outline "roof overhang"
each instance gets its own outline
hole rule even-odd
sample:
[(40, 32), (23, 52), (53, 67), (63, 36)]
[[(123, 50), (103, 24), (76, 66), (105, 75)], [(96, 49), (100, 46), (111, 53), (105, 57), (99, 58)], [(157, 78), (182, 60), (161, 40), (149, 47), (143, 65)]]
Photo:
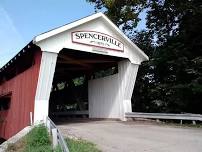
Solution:
[[(102, 13), (97, 13), (92, 15), (76, 21), (54, 29), (47, 32), (41, 34), (37, 36), (18, 53), (8, 62), (0, 69), (0, 73), (4, 71), (9, 66), (14, 63), (16, 62), (13, 62), (19, 58), (23, 53), (28, 51), (31, 47), (36, 45), (40, 47), (42, 51), (45, 51), (58, 53), (64, 48), (74, 49), (75, 50), (101, 54), (120, 57), (127, 58), (133, 63), (135, 64), (139, 64), (143, 61), (149, 60), (148, 56), (129, 39), (125, 34)], [(115, 47), (115, 49), (107, 47), (101, 47), (94, 45), (88, 45), (87, 42), (83, 43), (77, 43), (73, 42), (72, 37), (72, 33), (75, 33), (76, 31), (91, 32), (95, 32), (103, 34), (101, 35), (106, 35), (113, 38), (119, 42), (123, 43), (123, 51), (121, 50), (117, 51)]]
[[(125, 34), (102, 13), (97, 13), (92, 15), (76, 21), (66, 25), (60, 27), (39, 35), (33, 39), (33, 43), (39, 46), (43, 52), (44, 51), (53, 52), (58, 53), (64, 48), (74, 49), (80, 51), (84, 51), (88, 52), (108, 55), (113, 56), (128, 58), (132, 63), (137, 64), (141, 64), (141, 62), (149, 59), (147, 55), (130, 40)], [(76, 32), (91, 35), (98, 33), (96, 36), (99, 35), (101, 37), (107, 36), (106, 37), (114, 39), (115, 43), (121, 43), (117, 45), (120, 49), (104, 42), (103, 44), (100, 39), (96, 42), (88, 37), (85, 39), (79, 40), (75, 42), (74, 37)], [(91, 42), (98, 44), (98, 45), (90, 45)], [(103, 46), (99, 46), (100, 43)], [(106, 47), (103, 45), (107, 45)]]

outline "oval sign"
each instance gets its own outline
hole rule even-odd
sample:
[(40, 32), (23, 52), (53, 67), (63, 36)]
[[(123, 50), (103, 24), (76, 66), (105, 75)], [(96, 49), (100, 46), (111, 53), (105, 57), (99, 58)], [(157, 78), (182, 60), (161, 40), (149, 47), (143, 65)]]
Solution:
[(124, 50), (124, 46), (122, 42), (111, 36), (106, 34), (94, 31), (74, 31), (76, 32), (72, 32), (72, 41), (73, 43), (77, 43), (85, 45), (94, 46), (108, 49), (113, 50), (119, 51), (123, 52)]

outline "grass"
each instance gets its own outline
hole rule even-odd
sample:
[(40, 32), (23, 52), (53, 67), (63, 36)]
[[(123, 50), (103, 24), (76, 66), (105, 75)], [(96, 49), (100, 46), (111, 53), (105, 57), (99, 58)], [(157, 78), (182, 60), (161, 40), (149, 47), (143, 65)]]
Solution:
[(27, 136), (26, 138), (26, 142), (25, 151), (28, 152), (33, 152), (31, 151), (40, 152), (47, 152), (51, 151), (52, 147), (51, 146), (51, 142), (49, 136), (49, 135), (45, 126), (41, 125), (38, 126), (34, 128), (33, 129)]
[[(53, 152), (53, 147), (52, 149), (51, 141), (49, 135), (45, 126), (41, 125), (34, 127), (28, 134), (15, 144), (9, 144), (7, 149), (6, 152)], [(96, 145), (90, 142), (84, 140), (78, 139), (80, 140), (72, 139), (66, 139), (67, 144), (68, 142), (68, 147), (70, 151), (71, 152), (101, 152), (101, 151), (97, 149)], [(55, 149), (54, 148), (54, 152), (62, 152), (59, 146)]]
[(96, 145), (92, 143), (85, 140), (79, 139), (68, 139), (70, 138), (66, 139), (67, 145), (68, 143), (68, 147), (70, 151), (71, 152), (101, 152), (97, 147)]
[(23, 152), (24, 150), (23, 151), (24, 147), (25, 143), (24, 144), (24, 140), (25, 139), (21, 140), (14, 144), (9, 144), (7, 148), (6, 152)]
[(52, 148), (51, 143), (46, 127), (42, 125), (41, 125), (34, 127), (26, 136), (19, 141), (17, 143), (8, 145), (7, 151), (6, 152), (40, 152), (52, 152)]

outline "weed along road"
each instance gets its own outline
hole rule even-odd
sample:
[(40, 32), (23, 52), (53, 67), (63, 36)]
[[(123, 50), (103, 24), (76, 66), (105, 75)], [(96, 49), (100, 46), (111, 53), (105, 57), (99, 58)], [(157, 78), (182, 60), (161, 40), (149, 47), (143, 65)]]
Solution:
[(83, 121), (79, 122), (74, 122), (64, 123), (58, 124), (58, 126), (62, 132), (64, 136), (71, 136), (79, 138), (85, 139), (94, 143), (104, 152), (202, 152), (202, 128), (197, 128), (185, 127), (166, 125), (160, 125), (151, 123), (137, 122), (127, 122), (105, 121)]

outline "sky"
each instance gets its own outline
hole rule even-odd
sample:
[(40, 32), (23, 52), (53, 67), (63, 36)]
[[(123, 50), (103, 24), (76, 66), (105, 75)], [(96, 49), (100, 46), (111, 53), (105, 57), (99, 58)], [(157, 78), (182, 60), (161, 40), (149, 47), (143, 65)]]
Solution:
[[(86, 0), (20, 0), (16, 1), (10, 0), (0, 0), (0, 68), (5, 64), (16, 54), (27, 44), (33, 39), (33, 37), (49, 30), (79, 19), (94, 13), (94, 6), (86, 2)], [(143, 13), (139, 16), (143, 19), (138, 26), (140, 29), (145, 27), (145, 22), (144, 18), (146, 13)]]

